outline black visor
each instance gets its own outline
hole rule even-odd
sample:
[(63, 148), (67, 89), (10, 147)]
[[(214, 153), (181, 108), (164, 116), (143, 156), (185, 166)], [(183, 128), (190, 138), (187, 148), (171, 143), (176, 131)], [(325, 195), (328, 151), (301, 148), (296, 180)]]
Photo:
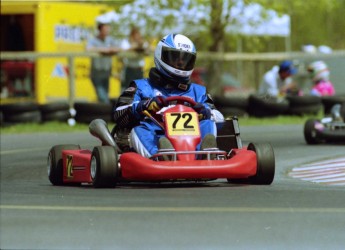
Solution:
[(196, 54), (194, 53), (176, 49), (164, 47), (162, 47), (162, 54), (161, 58), (163, 62), (176, 69), (181, 70), (188, 71), (193, 69), (195, 64), (196, 58)]

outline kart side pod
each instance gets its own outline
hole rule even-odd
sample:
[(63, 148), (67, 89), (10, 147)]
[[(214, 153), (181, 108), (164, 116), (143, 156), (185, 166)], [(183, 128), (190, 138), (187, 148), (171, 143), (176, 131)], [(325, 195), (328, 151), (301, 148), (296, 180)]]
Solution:
[(236, 148), (240, 149), (243, 147), (242, 142), (240, 135), (240, 131), (237, 117), (235, 116), (228, 119), (227, 119), (223, 122), (216, 123), (217, 129), (217, 144), (219, 149), (228, 152), (232, 149)]

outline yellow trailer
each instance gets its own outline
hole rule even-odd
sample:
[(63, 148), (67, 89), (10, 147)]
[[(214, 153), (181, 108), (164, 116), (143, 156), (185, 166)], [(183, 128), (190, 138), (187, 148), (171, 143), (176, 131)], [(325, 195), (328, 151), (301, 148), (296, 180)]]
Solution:
[[(1, 51), (29, 51), (45, 53), (59, 52), (57, 53), (83, 52), (88, 38), (94, 34), (96, 17), (111, 10), (107, 5), (86, 3), (37, 1), (1, 1)], [(69, 73), (67, 57), (42, 57), (34, 61), (1, 60), (1, 101), (15, 101), (19, 98), (32, 99), (38, 103), (42, 104), (53, 101), (66, 100), (69, 95), (69, 83), (68, 79)], [(90, 57), (76, 57), (74, 61), (75, 101), (96, 101), (97, 98), (89, 76), (90, 70)], [(111, 76), (109, 98), (116, 98), (120, 92), (120, 83), (118, 77)], [(118, 75), (117, 60), (114, 56), (113, 73)]]

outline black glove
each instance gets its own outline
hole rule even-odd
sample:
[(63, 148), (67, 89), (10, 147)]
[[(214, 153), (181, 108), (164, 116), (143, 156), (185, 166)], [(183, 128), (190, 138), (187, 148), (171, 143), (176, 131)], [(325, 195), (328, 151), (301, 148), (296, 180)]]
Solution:
[(212, 118), (211, 117), (211, 110), (203, 105), (202, 103), (195, 103), (197, 104), (193, 106), (193, 108), (199, 115), (199, 120), (208, 119)]
[(137, 111), (140, 115), (145, 110), (149, 111), (154, 113), (158, 111), (163, 107), (166, 106), (166, 102), (164, 97), (160, 96), (156, 96), (156, 97), (146, 100), (140, 101), (138, 105), (137, 104), (136, 113)]

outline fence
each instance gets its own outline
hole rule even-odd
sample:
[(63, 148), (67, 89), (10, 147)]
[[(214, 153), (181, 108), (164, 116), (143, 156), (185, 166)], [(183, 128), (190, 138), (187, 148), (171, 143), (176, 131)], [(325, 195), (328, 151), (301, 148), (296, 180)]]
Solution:
[[(323, 60), (335, 63), (336, 70), (332, 72), (336, 80), (335, 85), (340, 91), (345, 92), (344, 80), (345, 78), (345, 50), (339, 50), (330, 54), (294, 52), (274, 53), (260, 53), (256, 54), (246, 53), (222, 53), (198, 52), (198, 61), (197, 66), (214, 70), (208, 74), (212, 76), (218, 76), (218, 83), (221, 75), (225, 72), (229, 73), (235, 77), (240, 82), (243, 87), (257, 89), (260, 79), (264, 72), (279, 61), (287, 59), (294, 60), (299, 68), (303, 69), (304, 65), (309, 62), (315, 60)], [(73, 106), (75, 99), (75, 67), (74, 60), (78, 57), (99, 57), (99, 54), (91, 52), (47, 53), (28, 52), (1, 52), (1, 60), (30, 60), (34, 61), (40, 58), (56, 58), (61, 57), (68, 58), (68, 65), (69, 73), (68, 77), (69, 85), (69, 94), (68, 98), (70, 106)], [(221, 94), (220, 84), (213, 84), (212, 78), (209, 87), (210, 92), (214, 94)], [(130, 57), (134, 55), (130, 53), (124, 53), (117, 56), (125, 57), (126, 56)]]

